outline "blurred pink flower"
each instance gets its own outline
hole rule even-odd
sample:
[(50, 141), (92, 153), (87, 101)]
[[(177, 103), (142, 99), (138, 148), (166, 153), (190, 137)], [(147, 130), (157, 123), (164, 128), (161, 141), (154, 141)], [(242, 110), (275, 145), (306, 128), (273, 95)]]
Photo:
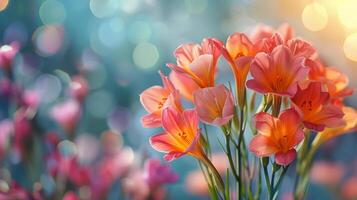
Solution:
[(71, 134), (76, 126), (81, 114), (81, 109), (80, 105), (77, 101), (72, 99), (69, 99), (65, 101), (57, 104), (53, 107), (52, 108), (50, 112), (51, 117), (65, 130), (67, 134)]
[(15, 56), (19, 50), (19, 43), (15, 42), (13, 42), (9, 45), (4, 45), (0, 47), (0, 68), (5, 69), (3, 70), (9, 71), (11, 68), (12, 63), (13, 65), (13, 60)]
[(178, 175), (172, 171), (170, 166), (162, 164), (160, 160), (159, 159), (151, 158), (153, 159), (148, 159), (145, 163), (144, 174), (144, 178), (148, 184), (151, 190), (155, 190), (159, 187), (169, 183), (173, 183), (177, 181), (178, 179)]
[(78, 75), (72, 77), (69, 89), (69, 91), (73, 98), (79, 101), (79, 102), (83, 102), (83, 101), (87, 95), (89, 89), (87, 80), (82, 76)]
[(32, 141), (32, 127), (30, 119), (25, 109), (21, 108), (15, 112), (13, 120), (14, 131), (13, 144), (14, 150), (17, 155), (21, 157), (30, 152), (27, 148)]
[(99, 199), (107, 198), (106, 197), (108, 191), (112, 185), (116, 180), (125, 176), (129, 171), (133, 164), (134, 160), (134, 154), (131, 148), (122, 148), (122, 141), (120, 135), (110, 130), (109, 130), (102, 133), (101, 138), (101, 142), (100, 149), (103, 154), (101, 159), (91, 168), (91, 188), (92, 198)]
[(211, 124), (217, 126), (221, 126), (227, 124), (229, 120), (233, 118), (234, 112), (234, 101), (232, 93), (222, 84), (214, 87), (209, 87), (197, 90), (194, 94), (194, 104), (196, 108), (200, 120), (208, 124)]
[(352, 176), (343, 184), (341, 190), (341, 194), (344, 199), (353, 200), (355, 200), (357, 197), (357, 176)]
[(11, 133), (12, 135), (13, 129), (13, 124), (11, 120), (7, 119), (0, 121), (0, 163), (1, 161), (5, 155), (9, 144)]
[(129, 199), (136, 200), (145, 200), (150, 195), (150, 191), (149, 186), (144, 179), (143, 172), (140, 170), (134, 170), (124, 179), (123, 180), (123, 190), (125, 194), (129, 196)]
[(9, 97), (11, 95), (12, 91), (12, 84), (10, 80), (6, 78), (4, 78), (0, 80), (0, 95), (2, 96)]
[(23, 188), (15, 182), (11, 182), (13, 183), (9, 184), (9, 189), (5, 191), (1, 191), (0, 189), (0, 200), (26, 200), (30, 199), (37, 200), (41, 200), (37, 198), (32, 198), (34, 197)]
[(22, 105), (27, 108), (37, 109), (38, 106), (40, 102), (40, 97), (37, 91), (33, 90), (25, 90), (23, 93), (21, 101)]
[(89, 185), (90, 181), (90, 170), (88, 167), (80, 165), (77, 159), (77, 157), (72, 156), (66, 157), (60, 156), (60, 159), (58, 165), (59, 169), (58, 170), (60, 176), (64, 176), (68, 178), (71, 182), (77, 186)]
[(70, 192), (66, 192), (63, 198), (63, 200), (80, 200), (80, 198), (72, 191), (68, 191)]
[(344, 169), (343, 165), (336, 163), (324, 161), (316, 161), (313, 165), (310, 175), (311, 181), (320, 184), (330, 186), (336, 186), (342, 178), (344, 174)]

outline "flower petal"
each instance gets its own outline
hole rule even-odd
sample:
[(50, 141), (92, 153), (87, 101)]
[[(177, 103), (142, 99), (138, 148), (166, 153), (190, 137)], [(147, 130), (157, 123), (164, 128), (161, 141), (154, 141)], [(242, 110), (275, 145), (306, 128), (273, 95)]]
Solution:
[(256, 156), (261, 157), (265, 157), (273, 154), (277, 152), (278, 150), (274, 143), (269, 137), (262, 135), (256, 135), (251, 141), (249, 145), (249, 150), (253, 152)]
[(292, 149), (287, 152), (283, 153), (283, 152), (276, 153), (275, 158), (275, 162), (280, 165), (286, 166), (288, 165), (295, 160), (297, 154), (295, 149)]

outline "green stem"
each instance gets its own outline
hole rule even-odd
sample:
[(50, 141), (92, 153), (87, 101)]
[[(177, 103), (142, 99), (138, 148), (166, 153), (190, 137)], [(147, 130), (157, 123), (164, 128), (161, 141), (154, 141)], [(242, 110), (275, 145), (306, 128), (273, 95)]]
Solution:
[(268, 165), (264, 163), (264, 159), (268, 159), (267, 163), (269, 163), (269, 158), (267, 157), (264, 158), (262, 158), (261, 161), (263, 166), (263, 170), (266, 184), (267, 186), (268, 192), (270, 195), (271, 189), (271, 187), (269, 179), (268, 168), (267, 169)]
[(225, 134), (226, 142), (226, 151), (229, 162), (231, 169), (232, 172), (235, 178), (239, 185), (240, 183), (241, 185), (239, 175), (237, 174), (234, 164), (232, 157), (230, 146), (230, 140), (229, 136)]
[[(242, 177), (242, 158), (241, 160), (242, 155), (241, 148), (241, 144), (243, 139), (243, 135), (244, 131), (243, 130), (243, 125), (244, 111), (242, 108), (240, 111), (240, 124), (239, 128), (238, 143), (237, 150), (238, 148), (238, 171), (239, 177)], [(243, 196), (243, 184), (240, 180), (239, 185), (239, 196)]]
[(216, 184), (221, 192), (224, 194), (225, 192), (224, 187), (224, 183), (219, 173), (212, 163), (207, 157), (207, 156), (204, 155), (202, 160), (205, 164), (210, 170), (215, 179)]
[(275, 182), (274, 184), (275, 178), (276, 170), (273, 170), (270, 184), (271, 187), (270, 194), (269, 196), (271, 197), (268, 199), (273, 200), (274, 194), (274, 186)]
[(274, 192), (273, 193), (274, 196), (275, 194), (276, 193), (278, 188), (279, 188), (282, 181), (289, 167), (289, 165), (285, 167), (283, 167), (283, 170), (279, 178), (275, 187), (273, 187)]

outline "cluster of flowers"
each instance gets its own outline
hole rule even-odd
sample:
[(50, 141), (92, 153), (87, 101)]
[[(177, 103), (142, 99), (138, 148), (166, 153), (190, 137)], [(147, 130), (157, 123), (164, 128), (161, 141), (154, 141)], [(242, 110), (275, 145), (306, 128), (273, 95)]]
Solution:
[[(260, 198), (260, 169), (264, 172), (269, 199), (276, 198), (281, 179), (292, 162), (297, 159), (297, 177), (294, 194), (296, 199), (302, 199), (308, 182), (308, 176), (311, 166), (312, 158), (318, 147), (326, 141), (339, 135), (356, 130), (357, 120), (357, 113), (355, 109), (344, 105), (343, 100), (354, 92), (348, 85), (348, 78), (336, 68), (326, 67), (316, 50), (309, 42), (295, 36), (292, 28), (287, 24), (283, 24), (277, 30), (260, 24), (251, 34), (237, 32), (229, 36), (225, 44), (215, 38), (204, 38), (201, 44), (190, 43), (181, 45), (175, 50), (176, 64), (166, 64), (172, 70), (168, 78), (159, 72), (164, 86), (152, 86), (141, 93), (140, 100), (148, 114), (142, 117), (142, 125), (149, 128), (162, 127), (164, 131), (150, 138), (150, 144), (158, 151), (165, 153), (164, 159), (170, 161), (187, 154), (196, 158), (202, 164), (213, 199), (220, 197), (228, 200), (234, 193), (240, 197), (249, 199)], [(226, 146), (222, 146), (232, 167), (225, 176), (233, 175), (238, 189), (230, 194), (229, 187), (230, 181), (224, 182), (209, 158), (211, 153), (208, 135), (201, 134), (200, 121), (204, 124), (220, 127), (224, 133)], [(217, 64), (221, 55), (225, 58), (230, 67), (235, 80), (235, 93), (231, 88), (216, 82)], [(183, 108), (182, 97), (193, 104), (193, 108)], [(273, 163), (270, 171), (268, 168), (270, 159)], [(249, 150), (257, 157), (249, 156)], [(246, 131), (247, 126), (251, 127), (251, 132)], [(261, 101), (260, 106), (256, 105), (257, 100)], [(255, 162), (258, 156), (261, 162)], [(245, 145), (248, 138), (249, 145)], [(280, 177), (276, 176), (280, 172)]]
[[(159, 200), (166, 197), (165, 185), (176, 182), (178, 177), (168, 165), (163, 165), (159, 159), (137, 156), (141, 160), (134, 160), (135, 155), (131, 147), (124, 147), (120, 133), (110, 130), (103, 132), (100, 140), (87, 134), (78, 134), (78, 127), (82, 114), (82, 106), (89, 90), (88, 84), (83, 75), (75, 75), (70, 78), (65, 94), (64, 100), (56, 103), (47, 110), (41, 103), (41, 93), (35, 89), (29, 90), (21, 85), (14, 74), (16, 63), (15, 57), (18, 53), (20, 46), (16, 43), (0, 46), (0, 68), (2, 73), (0, 87), (0, 97), (5, 106), (5, 111), (0, 122), (0, 199), (62, 199), (66, 200), (87, 199), (106, 199), (112, 190), (120, 197), (140, 200), (149, 198)], [(40, 120), (45, 115), (58, 125), (54, 129), (47, 130)]]

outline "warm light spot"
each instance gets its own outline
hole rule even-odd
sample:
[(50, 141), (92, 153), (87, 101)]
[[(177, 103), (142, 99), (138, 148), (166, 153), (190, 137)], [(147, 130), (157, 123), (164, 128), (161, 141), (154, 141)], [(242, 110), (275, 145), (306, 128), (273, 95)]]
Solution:
[(9, 1), (10, 0), (0, 0), (0, 12), (6, 9), (8, 5)]
[(354, 33), (350, 35), (345, 39), (344, 46), (344, 50), (345, 56), (349, 59), (357, 62), (357, 33)]
[(324, 6), (320, 4), (316, 3), (310, 3), (312, 4), (308, 4), (304, 9), (302, 15), (302, 19), (304, 26), (308, 29), (312, 31), (319, 31), (323, 29), (327, 25), (328, 19), (328, 15), (326, 10)]
[(339, 19), (344, 26), (351, 29), (353, 28), (357, 28), (357, 1), (355, 0), (343, 0), (345, 1), (341, 1), (341, 2), (337, 9)]

